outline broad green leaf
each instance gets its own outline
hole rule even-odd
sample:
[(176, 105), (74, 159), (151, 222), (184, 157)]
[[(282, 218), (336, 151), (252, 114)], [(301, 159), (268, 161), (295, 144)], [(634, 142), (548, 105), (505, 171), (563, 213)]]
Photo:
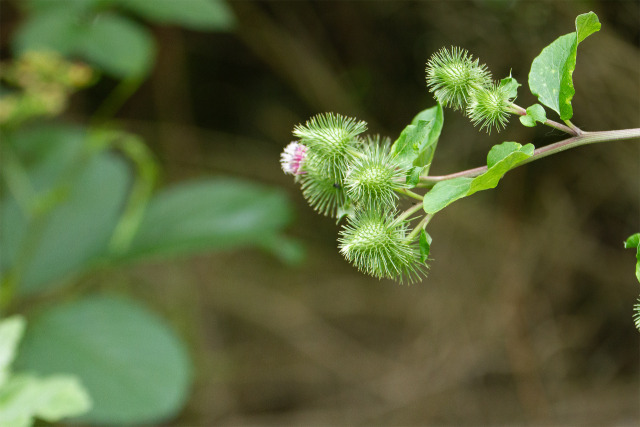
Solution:
[(411, 124), (404, 129), (399, 137), (394, 143), (391, 149), (392, 154), (398, 157), (400, 162), (410, 167), (412, 166), (425, 167), (423, 173), (428, 173), (429, 168), (434, 155), (437, 144), (443, 125), (443, 111), (441, 105), (437, 105), (421, 112), (413, 119)]
[(544, 123), (547, 119), (546, 117), (546, 113), (543, 107), (539, 104), (534, 104), (526, 109), (526, 116), (520, 116), (520, 120), (522, 124), (528, 127), (534, 127), (536, 124), (536, 122)]
[(89, 61), (113, 76), (122, 78), (143, 76), (149, 71), (155, 58), (155, 46), (153, 38), (147, 29), (136, 23), (118, 15), (104, 13), (98, 15), (92, 22), (88, 24), (79, 44), (80, 53)]
[(248, 182), (229, 178), (216, 178), (177, 185), (161, 192), (152, 198), (135, 237), (128, 251), (122, 255), (126, 259), (152, 256), (183, 255), (209, 250), (227, 249), (250, 245), (259, 245), (262, 239), (267, 238), (272, 239), (292, 218), (292, 209), (286, 195), (279, 190)]
[(77, 376), (88, 391), (93, 401), (93, 406), (90, 412), (76, 420), (84, 424), (156, 424), (173, 416), (181, 409), (187, 397), (191, 379), (191, 367), (184, 345), (160, 317), (137, 304), (123, 299), (111, 297), (92, 297), (57, 306), (48, 310), (31, 320), (16, 363), (17, 367), (41, 375), (65, 373)]
[(460, 177), (436, 183), (437, 184), (424, 196), (423, 203), (424, 211), (430, 214), (434, 214), (455, 201), (466, 196), (470, 189), (473, 178)]
[(55, 422), (67, 417), (78, 416), (88, 411), (91, 406), (91, 399), (83, 387), (75, 377), (67, 375), (53, 375), (45, 378), (41, 378), (31, 375), (17, 375), (11, 377), (7, 383), (0, 390), (0, 426), (31, 426), (35, 417), (51, 422)]
[(488, 171), (473, 179), (468, 195), (470, 195), (478, 191), (495, 188), (505, 173), (512, 169), (523, 161), (532, 156), (534, 152), (534, 147), (531, 143), (524, 146), (515, 142), (506, 142), (492, 147), (487, 157), (487, 161)]
[(541, 103), (557, 112), (562, 120), (569, 120), (573, 114), (571, 103), (575, 90), (573, 85), (572, 76), (576, 63), (577, 45), (587, 37), (600, 29), (600, 25), (596, 13), (590, 12), (579, 16), (576, 20), (576, 32), (570, 33), (560, 37), (543, 49), (540, 55), (533, 60), (529, 76), (529, 86), (532, 93), (537, 96)]
[(118, 4), (142, 17), (161, 24), (176, 24), (192, 30), (208, 30), (229, 31), (235, 27), (235, 18), (233, 12), (225, 2), (220, 0), (117, 0)]
[(1, 390), (8, 376), (10, 366), (14, 359), (16, 354), (16, 349), (24, 331), (25, 323), (24, 319), (20, 316), (11, 316), (13, 317), (3, 319), (0, 323), (0, 388)]
[(636, 233), (628, 238), (624, 243), (624, 247), (628, 249), (636, 249), (636, 278), (640, 283), (640, 233)]
[(420, 262), (424, 264), (427, 260), (430, 253), (430, 247), (432, 240), (431, 236), (423, 229), (421, 232), (419, 239), (420, 257)]
[(487, 164), (488, 168), (486, 172), (474, 178), (461, 177), (439, 182), (424, 196), (423, 203), (425, 212), (432, 214), (437, 212), (455, 201), (479, 191), (495, 188), (506, 172), (512, 169), (534, 154), (534, 147), (531, 143), (524, 146), (515, 142), (505, 142), (493, 147), (487, 155)]
[[(27, 167), (28, 178), (37, 195), (33, 203), (38, 208), (33, 213), (25, 212), (9, 192), (0, 202), (0, 276), (4, 276), (22, 259), (26, 264), (22, 266), (22, 277), (18, 284), (18, 292), (26, 294), (51, 288), (59, 284), (60, 279), (83, 270), (100, 257), (104, 256), (112, 233), (118, 221), (129, 190), (131, 179), (130, 172), (123, 160), (108, 152), (92, 153), (88, 147), (89, 142), (86, 134), (82, 129), (68, 126), (39, 126), (16, 133), (9, 141)], [(34, 227), (40, 227), (35, 244), (27, 242)], [(24, 259), (18, 257), (26, 244), (32, 244), (28, 258)]]

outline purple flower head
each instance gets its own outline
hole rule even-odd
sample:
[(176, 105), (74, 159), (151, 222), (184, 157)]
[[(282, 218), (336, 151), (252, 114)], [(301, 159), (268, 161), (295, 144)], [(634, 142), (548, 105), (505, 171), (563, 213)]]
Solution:
[(300, 169), (302, 169), (302, 165), (307, 153), (307, 147), (296, 141), (294, 141), (287, 145), (281, 155), (281, 160), (280, 160), (283, 171), (287, 174), (296, 175), (300, 175), (306, 173)]

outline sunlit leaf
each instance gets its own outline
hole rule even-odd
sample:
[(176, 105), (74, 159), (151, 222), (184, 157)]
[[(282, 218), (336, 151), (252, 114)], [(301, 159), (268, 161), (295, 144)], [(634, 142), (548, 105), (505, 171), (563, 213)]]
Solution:
[(532, 93), (537, 96), (540, 102), (558, 113), (561, 119), (566, 120), (570, 119), (573, 114), (571, 102), (575, 92), (572, 76), (576, 63), (577, 45), (587, 37), (600, 29), (600, 24), (595, 13), (591, 12), (576, 17), (576, 32), (570, 33), (560, 37), (543, 49), (540, 55), (533, 60), (529, 76), (529, 86)]

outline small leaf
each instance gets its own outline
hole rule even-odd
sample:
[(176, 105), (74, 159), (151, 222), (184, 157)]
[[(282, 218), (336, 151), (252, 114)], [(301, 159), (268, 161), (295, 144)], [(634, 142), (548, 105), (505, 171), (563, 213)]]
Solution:
[(400, 162), (408, 166), (416, 166), (425, 167), (423, 173), (427, 173), (433, 158), (444, 120), (442, 107), (439, 103), (438, 105), (425, 110), (421, 112), (413, 119), (411, 124), (404, 129), (399, 137), (394, 143), (391, 149), (391, 153), (399, 158)]
[(533, 104), (526, 109), (526, 116), (520, 116), (520, 120), (522, 124), (528, 127), (534, 127), (537, 122), (543, 123), (547, 120), (546, 116), (546, 112), (543, 107), (539, 104)]
[(427, 166), (421, 167), (415, 166), (410, 169), (408, 173), (407, 172), (406, 182), (409, 187), (409, 188), (413, 188), (419, 183), (420, 177), (424, 172), (425, 174), (425, 168), (426, 170)]
[(42, 375), (67, 373), (77, 376), (89, 391), (94, 405), (90, 412), (76, 420), (83, 424), (157, 424), (176, 414), (182, 407), (188, 394), (191, 375), (191, 366), (183, 344), (160, 317), (136, 304), (119, 298), (105, 297), (93, 297), (56, 306), (42, 313), (31, 321), (15, 366)]
[(147, 19), (162, 24), (176, 24), (192, 30), (209, 30), (228, 31), (233, 29), (236, 25), (234, 14), (227, 4), (221, 0), (139, 0), (115, 0), (118, 4)]
[(577, 32), (570, 33), (560, 37), (543, 49), (540, 55), (533, 60), (529, 76), (529, 84), (531, 92), (538, 97), (541, 103), (557, 112), (562, 120), (569, 120), (573, 114), (571, 103), (575, 90), (573, 85), (572, 76), (576, 63), (577, 45), (588, 36), (600, 28), (597, 17), (592, 11), (587, 14), (581, 15), (576, 19)]
[(529, 157), (534, 154), (534, 147), (531, 143), (524, 146), (516, 142), (504, 142), (497, 145), (495, 145), (491, 148), (487, 156), (487, 165), (490, 170), (499, 163), (509, 158), (514, 159), (512, 155), (521, 153)]
[(432, 240), (431, 236), (423, 229), (421, 232), (419, 240), (420, 256), (420, 262), (424, 264), (427, 260), (430, 253), (430, 247)]
[(522, 124), (527, 127), (534, 127), (536, 126), (536, 122), (534, 118), (528, 115), (523, 115), (525, 116), (520, 116), (519, 119)]
[(437, 184), (424, 196), (423, 203), (424, 211), (430, 214), (434, 214), (455, 201), (466, 196), (470, 189), (473, 178), (460, 177), (436, 183)]
[(585, 38), (601, 29), (601, 24), (597, 16), (594, 12), (589, 12), (584, 14), (579, 15), (576, 19), (577, 41), (578, 43), (582, 42)]
[[(636, 233), (628, 238), (624, 243), (624, 247), (628, 249), (636, 249), (636, 278), (640, 283), (640, 233)], [(640, 307), (639, 310), (640, 313)]]
[(227, 249), (250, 245), (256, 245), (265, 237), (272, 237), (292, 220), (292, 209), (289, 201), (285, 194), (279, 190), (248, 182), (227, 178), (217, 178), (181, 184), (165, 190), (153, 197), (145, 213), (138, 230), (128, 250), (122, 255), (122, 259), (136, 259), (142, 257), (176, 255), (186, 255), (204, 251)]
[(508, 98), (516, 99), (517, 95), (517, 91), (519, 86), (521, 86), (522, 85), (517, 82), (517, 80), (510, 75), (506, 78), (501, 79), (499, 87), (505, 87), (507, 91)]

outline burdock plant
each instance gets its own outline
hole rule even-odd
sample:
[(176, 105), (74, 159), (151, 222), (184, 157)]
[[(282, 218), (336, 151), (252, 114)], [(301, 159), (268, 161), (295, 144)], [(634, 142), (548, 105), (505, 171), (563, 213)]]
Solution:
[[(431, 247), (431, 238), (425, 229), (433, 216), (455, 201), (480, 191), (494, 188), (509, 170), (556, 153), (587, 144), (639, 138), (640, 129), (601, 131), (584, 131), (570, 121), (573, 115), (572, 100), (575, 93), (572, 79), (578, 45), (602, 26), (594, 12), (578, 15), (575, 22), (576, 31), (560, 37), (548, 46), (533, 60), (528, 77), (528, 87), (540, 103), (524, 108), (514, 103), (520, 84), (511, 75), (495, 82), (488, 69), (463, 48), (444, 48), (434, 54), (426, 63), (426, 83), (438, 104), (419, 113), (391, 145), (387, 139), (363, 136), (367, 123), (336, 114), (321, 114), (294, 128), (294, 135), (300, 140), (287, 146), (282, 156), (283, 170), (294, 175), (301, 186), (304, 197), (314, 209), (345, 223), (338, 239), (340, 251), (345, 258), (363, 272), (377, 278), (386, 278), (409, 283), (423, 279)], [(532, 127), (541, 124), (565, 132), (569, 137), (536, 149), (534, 145), (507, 141), (494, 145), (488, 152), (486, 165), (442, 176), (428, 175), (443, 124), (443, 106), (461, 111), (482, 131), (501, 130), (508, 125), (510, 115), (518, 115), (522, 125)], [(626, 239), (625, 246), (636, 250), (636, 275), (640, 282), (640, 232)], [(401, 198), (413, 199), (415, 203), (403, 210), (399, 208)], [(640, 330), (640, 303), (635, 305), (635, 322)], [(547, 119), (547, 109), (554, 111), (562, 121)]]

